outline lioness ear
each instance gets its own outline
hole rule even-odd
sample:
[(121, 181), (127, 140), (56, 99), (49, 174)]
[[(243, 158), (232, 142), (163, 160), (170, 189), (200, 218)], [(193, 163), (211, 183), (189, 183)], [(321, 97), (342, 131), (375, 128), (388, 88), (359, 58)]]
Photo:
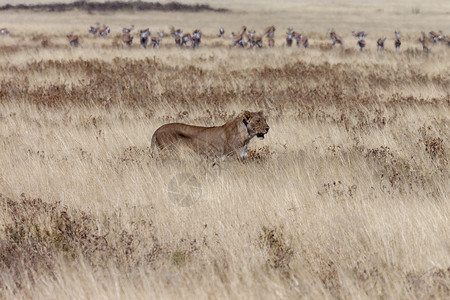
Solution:
[(263, 111), (259, 111), (257, 114), (261, 117), (265, 118), (264, 117), (264, 115)]
[(244, 111), (242, 114), (243, 118), (243, 122), (245, 125), (246, 127), (251, 117), (251, 113), (248, 111)]

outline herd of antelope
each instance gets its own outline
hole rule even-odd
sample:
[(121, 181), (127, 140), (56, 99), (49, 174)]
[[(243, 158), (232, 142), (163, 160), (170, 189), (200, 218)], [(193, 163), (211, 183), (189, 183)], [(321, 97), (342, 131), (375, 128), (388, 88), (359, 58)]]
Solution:
[[(232, 48), (239, 46), (246, 49), (247, 45), (251, 48), (263, 48), (263, 38), (266, 37), (268, 46), (275, 47), (275, 41), (274, 37), (276, 28), (272, 25), (264, 29), (261, 35), (257, 35), (255, 30), (247, 30), (247, 26), (242, 26), (240, 30), (237, 34), (233, 32), (228, 36), (231, 41)], [(202, 36), (202, 31), (197, 29), (190, 33), (185, 33), (180, 29), (175, 29), (172, 25), (169, 36), (174, 39), (175, 45), (179, 47), (186, 47), (199, 48)], [(450, 37), (444, 36), (442, 32), (429, 31), (429, 40), (423, 31), (418, 40), (421, 44), (424, 52), (428, 53), (431, 49), (431, 43), (435, 44), (439, 44), (443, 41), (450, 47)], [(159, 48), (160, 42), (165, 35), (163, 31), (157, 32), (156, 36), (152, 36), (152, 32), (149, 27), (135, 32), (139, 35), (140, 47), (147, 48), (148, 42), (154, 48)], [(294, 39), (298, 47), (308, 48), (309, 44), (307, 35), (294, 31), (290, 26), (286, 33), (286, 47), (292, 47)], [(97, 36), (106, 38), (110, 35), (111, 31), (110, 27), (104, 24), (101, 27), (97, 22), (97, 25), (88, 27), (88, 35)], [(134, 24), (127, 28), (122, 28), (121, 39), (124, 45), (128, 46), (132, 46), (134, 38), (132, 33), (134, 29)], [(366, 42), (364, 39), (368, 34), (366, 31), (352, 32), (352, 36), (357, 38), (357, 45), (362, 52), (366, 46)], [(343, 48), (343, 38), (330, 28), (329, 35), (332, 42), (330, 47), (334, 47), (337, 43)], [(74, 47), (79, 46), (79, 36), (72, 33), (67, 36), (69, 44)], [(401, 44), (400, 35), (400, 31), (394, 31), (395, 36), (394, 43), (395, 49), (399, 51)], [(386, 37), (381, 37), (377, 39), (377, 50), (382, 51), (385, 47)], [(0, 35), (9, 36), (10, 33), (8, 28), (0, 28)], [(217, 36), (219, 38), (225, 38), (225, 29), (221, 27)]]
[[(441, 43), (443, 40), (450, 47), (450, 37), (444, 36), (441, 30), (437, 33), (434, 31), (430, 31), (429, 34), (430, 39), (434, 44)], [(361, 51), (363, 50), (366, 45), (364, 38), (369, 34), (367, 32), (363, 31), (356, 32), (352, 31), (352, 36), (358, 38), (357, 45)], [(424, 52), (428, 53), (430, 50), (430, 45), (425, 33), (423, 31), (418, 39), (422, 46)], [(332, 47), (336, 44), (343, 45), (343, 39), (339, 35), (338, 36), (332, 28), (329, 31), (332, 42)], [(400, 35), (400, 31), (394, 31), (395, 36), (394, 43), (395, 49), (399, 51), (401, 44)], [(384, 50), (385, 45), (386, 37), (381, 37), (377, 39), (377, 50)], [(298, 40), (297, 41), (297, 45), (299, 45)], [(289, 37), (289, 30), (288, 35)]]

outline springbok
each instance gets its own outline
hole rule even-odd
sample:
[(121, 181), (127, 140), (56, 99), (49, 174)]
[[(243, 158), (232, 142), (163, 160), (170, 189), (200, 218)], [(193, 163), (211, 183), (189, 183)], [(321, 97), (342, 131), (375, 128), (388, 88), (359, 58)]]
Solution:
[(362, 39), (362, 38), (367, 36), (367, 32), (363, 31), (359, 31), (359, 32), (352, 31), (352, 35), (355, 37), (360, 38), (358, 39)]
[(4, 35), (9, 36), (10, 32), (9, 32), (8, 28), (0, 28), (0, 35)]
[(107, 37), (110, 33), (110, 27), (105, 25), (103, 25), (103, 26), (99, 31), (99, 35), (103, 37)]
[(233, 48), (234, 48), (238, 45), (239, 45), (243, 48), (245, 47), (244, 34), (243, 32), (241, 35), (236, 35), (232, 37)]
[(400, 32), (398, 31), (393, 32), (395, 33), (395, 41), (394, 43), (395, 45), (396, 50), (397, 52), (400, 47), (401, 45), (400, 36)]
[(291, 47), (292, 45), (293, 33), (293, 31), (294, 33), (293, 28), (289, 27), (287, 30), (286, 45), (287, 47)]
[(127, 45), (131, 47), (133, 39), (133, 35), (129, 34), (131, 33), (127, 33), (122, 35), (122, 42)]
[(218, 33), (217, 37), (222, 38), (224, 36), (225, 32), (224, 28), (222, 27), (220, 27), (219, 31), (219, 35)]
[[(302, 34), (292, 30), (292, 28), (290, 28), (291, 30), (290, 35), (291, 33), (292, 39), (296, 40), (297, 47), (300, 47), (302, 43), (302, 38), (304, 43), (305, 41), (304, 47), (305, 45), (305, 49), (308, 45), (308, 41), (307, 37), (303, 37), (303, 35)], [(287, 41), (288, 41), (289, 36), (288, 34)]]
[(151, 44), (154, 49), (155, 47), (159, 49), (159, 45), (161, 40), (164, 36), (164, 32), (163, 31), (159, 31), (161, 32), (158, 32), (158, 37), (151, 37)]
[(308, 37), (303, 35), (303, 34), (293, 31), (292, 34), (293, 37), (296, 41), (297, 47), (299, 47), (303, 45), (304, 48), (307, 48), (309, 46)]
[(359, 38), (357, 45), (358, 43), (359, 48), (360, 46), (360, 51), (362, 51), (366, 44), (366, 43), (361, 35), (360, 37), (359, 35), (358, 40)]
[(424, 32), (422, 32), (420, 37), (419, 38), (419, 42), (421, 43), (423, 47), (423, 51), (427, 53), (429, 53), (430, 49), (429, 47), (428, 40), (427, 41), (426, 36)]
[(202, 31), (198, 29), (195, 29), (191, 35), (191, 43), (193, 48), (199, 47), (199, 46), (201, 42)]
[(303, 45), (304, 48), (307, 48), (309, 46), (308, 37), (303, 35), (304, 34), (299, 34), (299, 35), (297, 34), (296, 38), (297, 42), (297, 46), (300, 47), (300, 45)]
[(72, 47), (78, 47), (79, 42), (79, 38), (78, 35), (74, 35), (71, 33), (72, 34), (68, 34), (67, 36), (69, 43)]
[(182, 31), (181, 29), (175, 29), (172, 25), (170, 28), (170, 35), (171, 37), (175, 37), (181, 35)]
[(151, 34), (151, 32), (149, 28), (142, 30), (140, 30), (140, 45), (144, 48), (146, 48), (148, 43), (149, 37)]
[(180, 35), (176, 34), (174, 40), (175, 38), (175, 44), (179, 47), (181, 47), (181, 33)]
[(352, 31), (352, 35), (358, 39), (357, 45), (360, 47), (360, 51), (362, 51), (366, 44), (366, 43), (363, 38), (366, 36), (367, 36), (367, 32), (363, 31), (359, 31), (359, 32)]
[(381, 51), (384, 50), (384, 46), (386, 38), (386, 37), (382, 38), (379, 38), (377, 41), (377, 50)]
[(249, 31), (249, 34), (247, 35), (248, 41), (249, 42), (251, 47), (255, 49), (257, 45), (260, 48), (262, 48), (262, 37), (260, 36), (255, 36), (256, 31), (252, 30), (254, 31)]
[(433, 41), (433, 43), (441, 42), (442, 38), (442, 32), (441, 30), (437, 33), (434, 31), (430, 31), (429, 34), (430, 37)]
[(243, 49), (245, 46), (244, 36), (246, 36), (247, 27), (246, 26), (242, 26), (241, 31), (242, 32), (238, 35), (234, 35), (234, 33), (231, 33), (233, 34), (229, 37), (232, 39), (233, 47), (234, 48), (238, 45), (240, 45)]
[(130, 28), (122, 28), (122, 33), (124, 34), (131, 33), (131, 32), (134, 28), (134, 24), (133, 26), (132, 24)]
[(274, 25), (267, 27), (264, 31), (264, 32), (263, 36), (267, 36), (268, 40), (268, 45), (269, 47), (273, 47), (275, 46), (274, 33), (276, 29)]
[(180, 44), (180, 47), (184, 45), (187, 46), (187, 43), (190, 42), (191, 42), (192, 45), (192, 35), (188, 33), (187, 33), (181, 36)]
[(184, 32), (180, 29), (175, 29), (172, 25), (170, 28), (170, 36), (175, 38), (175, 44), (179, 47), (181, 46), (182, 32)]
[(95, 26), (90, 26), (88, 30), (88, 34), (92, 34), (94, 37), (100, 29), (100, 27), (97, 23), (97, 26), (93, 27)]
[(330, 37), (332, 40), (332, 47), (337, 43), (338, 45), (339, 43), (342, 48), (343, 44), (343, 40), (340, 36), (336, 34), (334, 30), (331, 28), (330, 30), (329, 28)]

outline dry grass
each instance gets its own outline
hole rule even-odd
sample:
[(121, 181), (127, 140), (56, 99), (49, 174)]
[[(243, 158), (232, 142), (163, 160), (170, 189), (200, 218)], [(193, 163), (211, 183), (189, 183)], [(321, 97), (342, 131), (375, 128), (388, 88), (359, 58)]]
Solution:
[[(116, 47), (113, 38), (95, 39), (84, 36), (79, 49), (68, 48), (65, 32), (81, 30), (94, 21), (92, 15), (78, 13), (53, 15), (13, 13), (0, 17), (13, 23), (14, 14), (28, 18), (28, 25), (13, 24), (11, 37), (0, 39), (0, 248), (0, 298), (265, 298), (389, 298), (450, 298), (450, 173), (450, 101), (449, 48), (435, 45), (430, 54), (423, 54), (415, 36), (416, 28), (397, 27), (405, 35), (401, 53), (394, 53), (392, 43), (384, 53), (376, 53), (375, 36), (369, 36), (367, 52), (359, 53), (349, 32), (364, 24), (350, 18), (342, 27), (348, 41), (343, 49), (329, 49), (330, 41), (319, 17), (305, 29), (310, 36), (311, 50), (283, 47), (284, 28), (295, 22), (293, 11), (284, 19), (284, 11), (302, 6), (285, 1), (270, 17), (280, 21), (276, 49), (247, 50), (229, 49), (229, 42), (211, 37), (224, 19), (236, 30), (247, 20), (259, 29), (269, 24), (255, 16), (271, 7), (246, 5), (248, 19), (240, 12), (228, 14), (208, 14), (195, 25), (192, 17), (178, 22), (189, 28), (200, 27), (207, 33), (200, 50), (177, 50), (167, 38), (159, 50)], [(217, 165), (193, 155), (178, 159), (151, 156), (150, 135), (163, 123), (174, 121), (203, 125), (221, 124), (242, 109), (265, 110), (271, 130), (264, 141), (252, 141), (248, 162), (228, 160)], [(169, 197), (170, 182), (176, 174), (194, 174), (201, 187), (201, 195), (191, 206), (183, 206)], [(117, 29), (128, 24), (144, 25), (146, 14), (125, 14), (103, 15)], [(421, 20), (433, 20), (432, 28), (438, 29), (449, 5), (444, 2), (427, 7), (435, 16), (425, 14)], [(345, 4), (365, 12), (381, 8), (381, 18), (389, 18), (393, 4)], [(156, 28), (167, 28), (176, 13), (165, 13), (152, 18)], [(408, 9), (399, 15), (403, 26), (418, 17)], [(53, 34), (46, 29), (65, 20)], [(389, 36), (394, 29), (384, 30), (385, 23), (377, 30)]]

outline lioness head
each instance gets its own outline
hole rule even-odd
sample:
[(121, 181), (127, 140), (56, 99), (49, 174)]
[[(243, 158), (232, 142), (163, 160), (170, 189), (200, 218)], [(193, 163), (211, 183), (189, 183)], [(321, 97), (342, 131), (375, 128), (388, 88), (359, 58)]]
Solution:
[(242, 114), (243, 118), (243, 122), (246, 127), (249, 134), (252, 137), (256, 135), (260, 140), (264, 139), (264, 135), (268, 133), (270, 127), (267, 123), (262, 111), (258, 112), (254, 112), (244, 111)]

